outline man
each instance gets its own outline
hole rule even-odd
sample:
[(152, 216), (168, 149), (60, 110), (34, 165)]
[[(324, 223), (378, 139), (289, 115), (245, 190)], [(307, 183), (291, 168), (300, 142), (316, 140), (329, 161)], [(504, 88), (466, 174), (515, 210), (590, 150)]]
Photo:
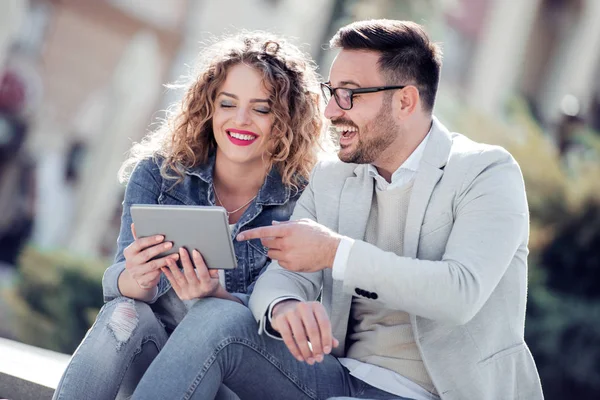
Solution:
[[(340, 29), (330, 44), (340, 49), (323, 90), (328, 103), (325, 113), (340, 137), (339, 162), (325, 162), (316, 167), (290, 222), (244, 232), (237, 240), (260, 239), (274, 261), (258, 281), (249, 305), (259, 324), (260, 337), (253, 330), (245, 310), (213, 301), (214, 312), (196, 316), (193, 309), (179, 334), (202, 343), (181, 348), (181, 357), (160, 369), (177, 368), (186, 357), (195, 360), (190, 374), (179, 368), (177, 381), (191, 398), (212, 398), (222, 381), (243, 398), (297, 399), (342, 396), (377, 399), (543, 399), (536, 367), (523, 338), (527, 279), (528, 210), (521, 172), (513, 158), (502, 148), (474, 143), (462, 135), (450, 133), (432, 114), (441, 66), (441, 52), (419, 25), (411, 22), (379, 20), (356, 22)], [(198, 323), (215, 327), (216, 334), (200, 332)]]

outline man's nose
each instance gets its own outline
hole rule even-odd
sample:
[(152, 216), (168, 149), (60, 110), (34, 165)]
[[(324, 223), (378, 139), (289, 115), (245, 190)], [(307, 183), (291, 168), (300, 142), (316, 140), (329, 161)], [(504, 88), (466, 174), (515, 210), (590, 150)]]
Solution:
[(343, 111), (338, 105), (334, 97), (332, 96), (327, 104), (324, 112), (324, 116), (328, 119), (330, 120), (341, 117), (344, 113), (344, 109)]

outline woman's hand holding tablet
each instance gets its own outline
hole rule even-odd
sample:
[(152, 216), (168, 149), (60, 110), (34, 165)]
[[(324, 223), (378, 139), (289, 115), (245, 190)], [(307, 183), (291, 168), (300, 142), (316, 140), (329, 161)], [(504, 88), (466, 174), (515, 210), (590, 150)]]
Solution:
[(134, 224), (130, 224), (134, 240), (123, 252), (125, 259), (125, 272), (119, 276), (119, 286), (123, 295), (129, 297), (144, 300), (150, 300), (154, 295), (154, 291), (160, 279), (160, 268), (167, 265), (168, 260), (175, 262), (179, 258), (179, 254), (173, 254), (166, 257), (157, 258), (157, 256), (166, 250), (172, 248), (172, 242), (164, 242), (164, 235), (157, 235), (141, 238), (137, 237)]
[(218, 270), (208, 270), (200, 253), (196, 250), (192, 250), (192, 260), (186, 249), (180, 247), (179, 254), (183, 271), (178, 268), (177, 263), (173, 260), (167, 260), (168, 267), (161, 267), (162, 271), (170, 282), (173, 288), (180, 299), (185, 300), (208, 297), (221, 297), (218, 292), (224, 290), (220, 284)]

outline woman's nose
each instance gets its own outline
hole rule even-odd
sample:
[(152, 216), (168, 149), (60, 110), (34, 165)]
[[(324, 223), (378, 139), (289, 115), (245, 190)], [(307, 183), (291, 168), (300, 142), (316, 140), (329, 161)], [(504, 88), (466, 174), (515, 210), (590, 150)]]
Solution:
[(236, 123), (240, 125), (241, 126), (248, 125), (250, 124), (250, 120), (249, 111), (247, 108), (243, 107), (239, 107), (237, 112), (236, 115)]

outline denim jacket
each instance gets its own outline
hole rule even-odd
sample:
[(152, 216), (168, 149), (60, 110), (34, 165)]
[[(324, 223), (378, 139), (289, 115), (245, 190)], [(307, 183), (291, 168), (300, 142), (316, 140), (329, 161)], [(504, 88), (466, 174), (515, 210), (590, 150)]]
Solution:
[[(174, 186), (174, 180), (165, 180), (160, 174), (160, 167), (164, 159), (158, 157), (141, 160), (135, 168), (127, 185), (124, 198), (120, 232), (117, 242), (118, 246), (114, 264), (105, 271), (103, 278), (103, 287), (104, 301), (108, 302), (122, 295), (118, 288), (118, 278), (125, 268), (124, 249), (134, 241), (130, 227), (132, 222), (130, 211), (131, 204), (199, 205), (206, 206), (215, 206), (215, 195), (213, 181), (215, 158), (213, 153), (208, 163), (189, 170), (184, 170), (184, 180)], [(270, 261), (267, 255), (267, 250), (258, 239), (239, 242), (234, 238), (241, 231), (261, 226), (270, 225), (273, 220), (284, 221), (290, 218), (295, 204), (301, 193), (283, 184), (279, 173), (274, 167), (267, 176), (256, 198), (247, 209), (231, 231), (234, 248), (238, 263), (236, 269), (225, 271), (225, 289), (246, 303), (257, 278)], [(170, 281), (161, 273), (157, 295), (148, 303), (153, 303), (171, 289)]]

